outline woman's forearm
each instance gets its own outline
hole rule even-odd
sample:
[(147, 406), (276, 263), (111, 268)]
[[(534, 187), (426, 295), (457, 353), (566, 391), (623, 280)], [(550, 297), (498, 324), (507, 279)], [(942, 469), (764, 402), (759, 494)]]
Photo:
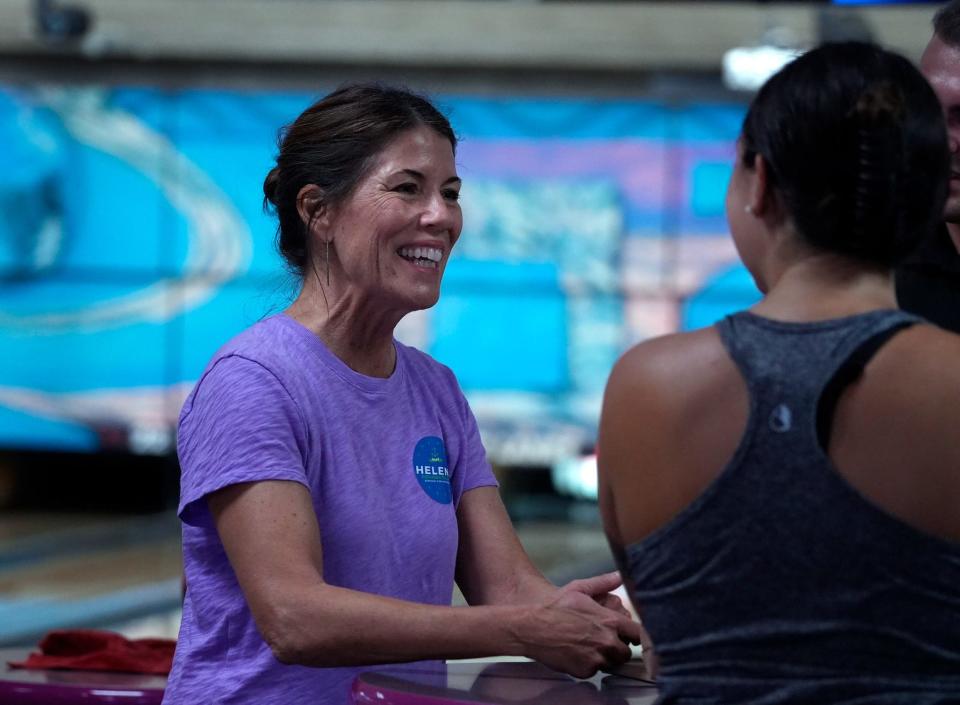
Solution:
[[(589, 591), (552, 590), (536, 569), (522, 570), (523, 562), (465, 561), (457, 577), (477, 580), (477, 596), (512, 595), (514, 588), (502, 589), (507, 568), (520, 566), (518, 590), (526, 583), (529, 600), (537, 593), (545, 597), (527, 604), (497, 604), (475, 608), (456, 608), (415, 603), (334, 586), (323, 581), (321, 543), (310, 496), (297, 484), (286, 482), (261, 482), (221, 489), (208, 500), (230, 561), (260, 633), (281, 662), (320, 666), (358, 665), (442, 658), (480, 657), (503, 654), (527, 656), (573, 675), (592, 675), (601, 665), (625, 661), (630, 652), (623, 642), (640, 639), (636, 623), (595, 603)], [(494, 598), (474, 602), (501, 602)], [(483, 551), (476, 555), (494, 555)]]
[(478, 657), (498, 655), (526, 655), (523, 641), (518, 635), (522, 630), (525, 608), (506, 606), (458, 608), (409, 602), (320, 583), (309, 588), (284, 590), (284, 596), (278, 596), (257, 615), (258, 627), (278, 659), (284, 663), (318, 666), (341, 666), (399, 662), (417, 660)]
[(602, 667), (621, 663), (631, 656), (627, 643), (640, 640), (639, 624), (599, 605), (584, 592), (554, 590), (548, 599), (538, 604), (453, 607), (413, 603), (322, 584), (284, 591), (284, 598), (271, 601), (271, 607), (254, 610), (259, 629), (277, 657), (283, 663), (317, 666), (346, 666), (421, 660), (513, 655), (525, 656), (577, 677), (589, 677)]
[(464, 493), (457, 513), (460, 536), (456, 580), (470, 605), (515, 605), (536, 603), (549, 599), (557, 589), (530, 560), (518, 538), (496, 488), (492, 487), (479, 487)]
[(539, 603), (547, 600), (552, 596), (556, 594), (559, 588), (551, 582), (531, 564), (527, 563), (522, 570), (517, 570), (517, 577), (509, 585), (509, 589), (498, 595), (499, 599), (491, 604), (528, 605)]

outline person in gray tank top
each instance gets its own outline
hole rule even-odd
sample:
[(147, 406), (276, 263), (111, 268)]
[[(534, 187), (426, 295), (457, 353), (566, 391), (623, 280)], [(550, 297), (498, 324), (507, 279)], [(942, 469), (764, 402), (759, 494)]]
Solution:
[(960, 380), (960, 338), (897, 309), (891, 270), (934, 228), (943, 208), (948, 176), (948, 148), (942, 113), (930, 87), (908, 60), (869, 44), (848, 43), (819, 46), (785, 67), (761, 88), (745, 118), (726, 202), (733, 243), (764, 297), (760, 303), (709, 328), (647, 340), (626, 353), (614, 368), (605, 393), (598, 444), (601, 509), (608, 538), (659, 661), (660, 703), (871, 705), (960, 703)]

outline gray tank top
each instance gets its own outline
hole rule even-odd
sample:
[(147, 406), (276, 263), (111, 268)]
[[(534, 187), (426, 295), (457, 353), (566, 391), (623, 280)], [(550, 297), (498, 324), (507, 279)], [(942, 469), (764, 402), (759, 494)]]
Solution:
[(900, 311), (877, 311), (841, 319), (810, 323), (781, 323), (743, 311), (717, 324), (723, 342), (746, 382), (751, 402), (747, 425), (735, 454), (723, 471), (691, 505), (647, 538), (626, 547), (622, 565), (661, 660), (659, 703), (909, 705), (960, 703), (960, 545), (917, 531), (869, 502), (838, 474), (825, 452), (834, 408), (842, 389), (855, 379), (871, 356), (893, 333), (920, 320)]

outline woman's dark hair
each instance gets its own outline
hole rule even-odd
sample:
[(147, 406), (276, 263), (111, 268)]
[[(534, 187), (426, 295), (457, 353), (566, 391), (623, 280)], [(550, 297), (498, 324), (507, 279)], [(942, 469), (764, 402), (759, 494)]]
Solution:
[(376, 155), (401, 133), (419, 126), (429, 127), (448, 140), (455, 151), (457, 139), (449, 122), (428, 99), (401, 88), (371, 83), (344, 85), (307, 108), (293, 123), (282, 130), (278, 141), (279, 152), (275, 167), (268, 173), (263, 185), (265, 210), (275, 210), (278, 217), (277, 248), (292, 270), (303, 276), (309, 261), (308, 229), (297, 211), (297, 196), (304, 185), (313, 184), (320, 187), (324, 204), (335, 204), (348, 195), (366, 172)]
[(785, 66), (760, 89), (745, 118), (742, 132), (744, 164), (752, 168), (758, 153), (765, 159), (776, 198), (792, 220), (800, 235), (813, 246), (889, 267), (908, 255), (941, 219), (949, 170), (949, 153), (941, 108), (929, 84), (907, 59), (869, 44), (853, 42), (821, 45)]

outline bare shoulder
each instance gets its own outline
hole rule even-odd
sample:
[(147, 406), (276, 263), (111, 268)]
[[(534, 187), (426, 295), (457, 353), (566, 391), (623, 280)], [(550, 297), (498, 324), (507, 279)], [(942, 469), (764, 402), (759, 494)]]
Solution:
[(625, 545), (651, 533), (694, 500), (729, 461), (745, 426), (749, 404), (745, 386), (715, 327), (665, 336), (643, 342), (626, 352), (617, 364), (608, 383), (601, 418), (598, 446), (598, 463), (601, 485), (606, 491), (606, 528)]
[(860, 379), (846, 391), (837, 406), (830, 446), (830, 455), (841, 474), (876, 504), (915, 527), (951, 540), (960, 541), (960, 517), (955, 510), (960, 497), (960, 446), (954, 441), (960, 419), (960, 337), (929, 325), (917, 325), (900, 332), (881, 348), (866, 366)]
[(953, 401), (953, 409), (947, 411), (955, 418), (960, 418), (960, 340), (960, 336), (931, 325), (915, 325), (898, 334), (885, 346), (881, 349), (867, 368), (868, 375), (884, 383), (876, 385), (875, 392), (893, 404), (909, 402), (923, 407), (940, 405), (945, 401)]
[[(943, 329), (931, 324), (919, 324), (907, 328), (893, 340), (900, 340), (898, 347), (905, 348), (914, 348), (918, 351), (924, 350), (934, 354), (940, 353), (955, 354), (960, 350), (960, 335)], [(960, 371), (960, 358), (955, 363), (955, 367)]]
[(933, 325), (916, 325), (905, 332), (916, 337), (917, 344), (924, 349), (929, 349), (931, 353), (945, 355), (950, 357), (951, 365), (955, 374), (960, 374), (960, 357), (958, 353), (960, 349), (960, 335), (940, 328)]
[(622, 356), (615, 366), (609, 381), (610, 389), (624, 388), (653, 392), (660, 388), (674, 397), (678, 391), (678, 385), (695, 382), (698, 375), (707, 374), (715, 367), (729, 362), (716, 328), (711, 327), (688, 332), (677, 333), (654, 338), (635, 345)]
[(929, 325), (915, 325), (893, 337), (868, 364), (860, 381), (850, 395), (866, 423), (876, 430), (894, 423), (897, 429), (887, 434), (885, 442), (906, 444), (918, 459), (935, 449), (939, 462), (931, 457), (932, 464), (941, 464), (949, 458), (960, 463), (960, 446), (954, 443), (956, 429), (960, 421), (960, 336)]

